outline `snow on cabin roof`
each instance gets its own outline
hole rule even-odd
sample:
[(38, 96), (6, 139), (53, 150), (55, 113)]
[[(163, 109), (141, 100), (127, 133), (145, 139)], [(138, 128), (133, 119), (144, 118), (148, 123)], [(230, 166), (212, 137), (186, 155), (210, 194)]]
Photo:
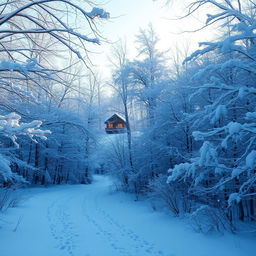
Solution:
[(119, 118), (120, 119), (124, 122), (125, 122), (125, 118), (120, 116), (121, 115), (119, 115), (115, 113), (116, 114), (114, 114), (104, 122), (107, 123), (108, 123), (110, 119), (114, 118), (115, 117)]

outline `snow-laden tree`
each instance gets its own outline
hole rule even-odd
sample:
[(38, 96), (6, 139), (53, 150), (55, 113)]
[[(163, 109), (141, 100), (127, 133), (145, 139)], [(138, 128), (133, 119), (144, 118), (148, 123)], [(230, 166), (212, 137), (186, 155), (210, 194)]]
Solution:
[[(115, 87), (122, 101), (124, 110), (125, 117), (129, 122), (129, 115), (132, 105), (137, 104), (145, 111), (141, 119), (136, 122), (141, 122), (145, 120), (146, 125), (144, 127), (143, 135), (138, 138), (134, 138), (134, 144), (131, 144), (131, 132), (128, 128), (128, 147), (129, 163), (124, 170), (124, 177), (128, 175), (127, 179), (122, 179), (130, 186), (130, 190), (139, 193), (145, 190), (149, 180), (155, 176), (159, 170), (157, 160), (162, 152), (156, 144), (157, 138), (154, 128), (156, 117), (156, 113), (157, 105), (160, 99), (160, 95), (169, 79), (168, 74), (168, 70), (165, 65), (164, 53), (158, 49), (159, 40), (151, 25), (146, 29), (140, 31), (136, 41), (138, 49), (138, 55), (135, 60), (128, 60), (122, 52), (116, 52), (119, 60), (118, 65), (113, 75)], [(131, 170), (130, 172), (126, 170)]]
[[(12, 149), (9, 159), (12, 171), (16, 172), (31, 182), (38, 183), (84, 182), (88, 183), (88, 149), (90, 145), (88, 138), (92, 138), (88, 125), (92, 107), (89, 105), (87, 123), (72, 111), (66, 109), (74, 107), (75, 96), (79, 97), (82, 102), (85, 97), (84, 88), (79, 87), (82, 79), (84, 84), (87, 79), (80, 72), (81, 64), (89, 69), (91, 64), (88, 54), (91, 45), (99, 45), (101, 39), (97, 29), (100, 20), (107, 19), (110, 15), (102, 9), (95, 6), (92, 1), (80, 0), (19, 0), (9, 1), (1, 1), (0, 8), (0, 112), (4, 116), (13, 111), (17, 112), (22, 118), (23, 122), (30, 122), (35, 119), (44, 120), (43, 128), (53, 130), (49, 140), (32, 143), (24, 136), (18, 138), (20, 146), (19, 150)], [(10, 142), (6, 139), (1, 141), (3, 150), (9, 148)], [(80, 66), (76, 65), (80, 62)]]
[(251, 1), (221, 1), (206, 0), (194, 2), (190, 5), (190, 14), (200, 10), (203, 5), (213, 6), (215, 13), (207, 15), (206, 26), (220, 22), (227, 32), (217, 42), (204, 42), (200, 44), (202, 48), (191, 55), (185, 61), (190, 62), (195, 59), (202, 58), (206, 55), (211, 58), (211, 62), (203, 68), (192, 78), (197, 89), (191, 98), (201, 95), (207, 101), (193, 116), (194, 122), (190, 124), (194, 127), (193, 137), (198, 141), (204, 141), (197, 157), (191, 158), (189, 162), (177, 165), (170, 170), (169, 182), (183, 182), (189, 185), (188, 191), (192, 198), (215, 207), (224, 208), (230, 220), (235, 221), (238, 217), (242, 220), (255, 218), (255, 186), (256, 182), (255, 169), (255, 154), (256, 140), (255, 133), (256, 125), (255, 120), (256, 100), (255, 96), (256, 62), (256, 41), (255, 26), (256, 22), (254, 9), (256, 4)]
[(127, 128), (127, 140), (129, 159), (130, 168), (133, 169), (132, 142), (132, 135), (129, 109), (132, 102), (132, 87), (130, 77), (130, 68), (126, 65), (128, 61), (127, 57), (127, 53), (126, 44), (121, 42), (120, 44), (113, 48), (113, 55), (112, 62), (115, 68), (113, 75), (113, 84), (112, 86), (120, 99), (122, 103), (122, 106), (125, 119)]
[[(37, 143), (37, 137), (41, 139), (46, 140), (47, 139), (46, 135), (51, 133), (49, 130), (44, 130), (40, 129), (41, 124), (42, 126), (42, 121), (36, 120), (29, 123), (24, 123), (20, 122), (21, 116), (15, 113), (11, 113), (7, 115), (0, 116), (0, 136), (1, 140), (0, 157), (0, 184), (14, 180), (22, 180), (22, 178), (18, 176), (13, 173), (10, 166), (12, 161), (12, 159), (10, 151), (12, 147), (20, 148), (17, 142), (18, 136), (24, 135), (29, 137), (33, 142)], [(11, 141), (9, 148), (3, 147), (3, 141), (5, 138)]]
[(148, 123), (147, 126), (151, 126), (154, 124), (155, 116), (155, 110), (159, 96), (161, 93), (161, 89), (164, 81), (168, 75), (167, 69), (165, 66), (166, 57), (165, 59), (165, 52), (160, 51), (158, 48), (159, 39), (156, 32), (154, 30), (151, 24), (147, 29), (143, 30), (141, 29), (137, 37), (136, 43), (138, 51), (138, 58), (134, 61), (127, 63), (127, 68), (129, 71), (130, 80), (133, 85), (133, 93), (144, 106), (147, 114), (146, 118)]
[(44, 120), (43, 128), (51, 129), (52, 133), (47, 141), (36, 144), (31, 143), (28, 139), (22, 138), (20, 142), (22, 150), (15, 152), (18, 159), (22, 159), (26, 166), (17, 161), (14, 170), (32, 183), (40, 184), (51, 183), (57, 184), (62, 183), (89, 183), (91, 178), (91, 162), (90, 157), (98, 132), (97, 128), (100, 115), (100, 110), (98, 104), (100, 85), (95, 75), (89, 73), (86, 77), (80, 74), (74, 78), (72, 74), (66, 77), (72, 81), (69, 87), (59, 88), (57, 92), (53, 90), (56, 101), (43, 101), (44, 97), (41, 97), (40, 104), (32, 102), (13, 103), (14, 108), (21, 109), (24, 114), (24, 120), (36, 119), (40, 118)]

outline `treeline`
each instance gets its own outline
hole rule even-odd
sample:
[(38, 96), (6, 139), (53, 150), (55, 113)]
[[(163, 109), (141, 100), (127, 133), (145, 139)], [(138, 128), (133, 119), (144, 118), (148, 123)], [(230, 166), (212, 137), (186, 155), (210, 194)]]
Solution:
[[(168, 54), (157, 49), (158, 39), (152, 27), (140, 31), (136, 43), (139, 50), (137, 59), (129, 60), (126, 56), (125, 47), (116, 46), (113, 60), (117, 63), (113, 76), (113, 86), (120, 98), (123, 107), (122, 112), (128, 124), (126, 143), (119, 139), (101, 153), (105, 156), (98, 163), (116, 177), (118, 188), (138, 194), (145, 193), (164, 202), (175, 215), (189, 214), (196, 229), (205, 232), (212, 230), (236, 230), (239, 222), (254, 222), (256, 215), (256, 70), (256, 23), (255, 4), (251, 1), (215, 1), (209, 0), (193, 2), (190, 6), (190, 14), (200, 12), (202, 6), (207, 5), (215, 12), (207, 15), (206, 26), (219, 23), (219, 32), (223, 35), (214, 42), (203, 42), (201, 48), (190, 56), (184, 56), (184, 63), (177, 62), (182, 56), (176, 56), (172, 59), (173, 65), (166, 64)], [(131, 118), (135, 107), (143, 116), (143, 125), (141, 131), (133, 134)]]
[[(0, 192), (7, 187), (16, 187), (22, 184), (50, 184), (73, 183), (89, 183), (91, 178), (89, 172), (89, 152), (95, 141), (91, 118), (97, 116), (96, 103), (100, 88), (97, 77), (90, 70), (91, 63), (88, 57), (88, 50), (91, 44), (99, 44), (98, 32), (95, 24), (95, 20), (107, 19), (110, 15), (102, 9), (91, 7), (92, 1), (58, 1), (58, 8), (55, 1), (36, 1), (25, 0), (23, 1), (2, 1), (0, 5), (1, 18), (0, 23), (0, 142)], [(76, 24), (81, 22), (85, 25), (81, 28)], [(5, 200), (1, 193), (0, 201)], [(89, 31), (92, 37), (87, 36)]]

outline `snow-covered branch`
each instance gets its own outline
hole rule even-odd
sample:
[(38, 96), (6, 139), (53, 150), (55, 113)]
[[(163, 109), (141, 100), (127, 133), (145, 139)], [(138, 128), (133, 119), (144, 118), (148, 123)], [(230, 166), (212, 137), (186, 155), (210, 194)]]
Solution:
[(43, 139), (47, 139), (46, 135), (52, 133), (48, 130), (41, 130), (40, 127), (42, 125), (42, 121), (36, 120), (33, 121), (29, 123), (20, 123), (21, 116), (15, 113), (10, 113), (10, 114), (3, 116), (0, 115), (0, 135), (7, 137), (9, 137), (18, 148), (19, 146), (17, 142), (16, 143), (17, 137), (17, 136), (21, 135), (25, 135), (30, 137), (34, 142), (37, 142), (35, 138), (36, 137)]

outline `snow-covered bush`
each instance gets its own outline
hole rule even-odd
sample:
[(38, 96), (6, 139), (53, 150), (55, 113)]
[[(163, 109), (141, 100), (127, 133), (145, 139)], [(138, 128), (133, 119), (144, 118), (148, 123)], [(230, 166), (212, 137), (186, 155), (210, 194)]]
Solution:
[[(182, 190), (179, 186), (179, 184), (170, 184), (166, 183), (166, 175), (159, 175), (161, 176), (155, 178), (151, 181), (150, 182), (148, 187), (149, 189), (148, 195), (152, 201), (152, 204), (156, 209), (160, 208), (160, 210), (163, 206), (165, 207), (169, 210), (176, 216), (180, 216), (185, 214), (186, 213), (190, 213), (192, 209), (192, 201), (187, 197), (186, 190), (182, 191)], [(159, 201), (162, 201), (162, 205), (159, 205)]]
[(190, 223), (193, 229), (197, 232), (206, 234), (212, 232), (219, 232), (223, 233), (225, 231), (234, 232), (235, 230), (232, 224), (225, 214), (226, 213), (223, 213), (221, 209), (211, 207), (207, 205), (203, 205), (199, 207), (194, 211), (194, 212), (189, 215)]
[[(98, 165), (103, 169), (105, 173), (112, 175), (115, 179), (115, 185), (117, 190), (127, 191), (131, 191), (129, 183), (130, 183), (129, 176), (131, 173), (131, 168), (130, 168), (126, 134), (115, 134), (111, 135), (106, 135), (101, 138), (98, 143), (98, 146), (96, 150), (94, 159), (98, 162)], [(96, 159), (97, 156), (97, 160)]]

